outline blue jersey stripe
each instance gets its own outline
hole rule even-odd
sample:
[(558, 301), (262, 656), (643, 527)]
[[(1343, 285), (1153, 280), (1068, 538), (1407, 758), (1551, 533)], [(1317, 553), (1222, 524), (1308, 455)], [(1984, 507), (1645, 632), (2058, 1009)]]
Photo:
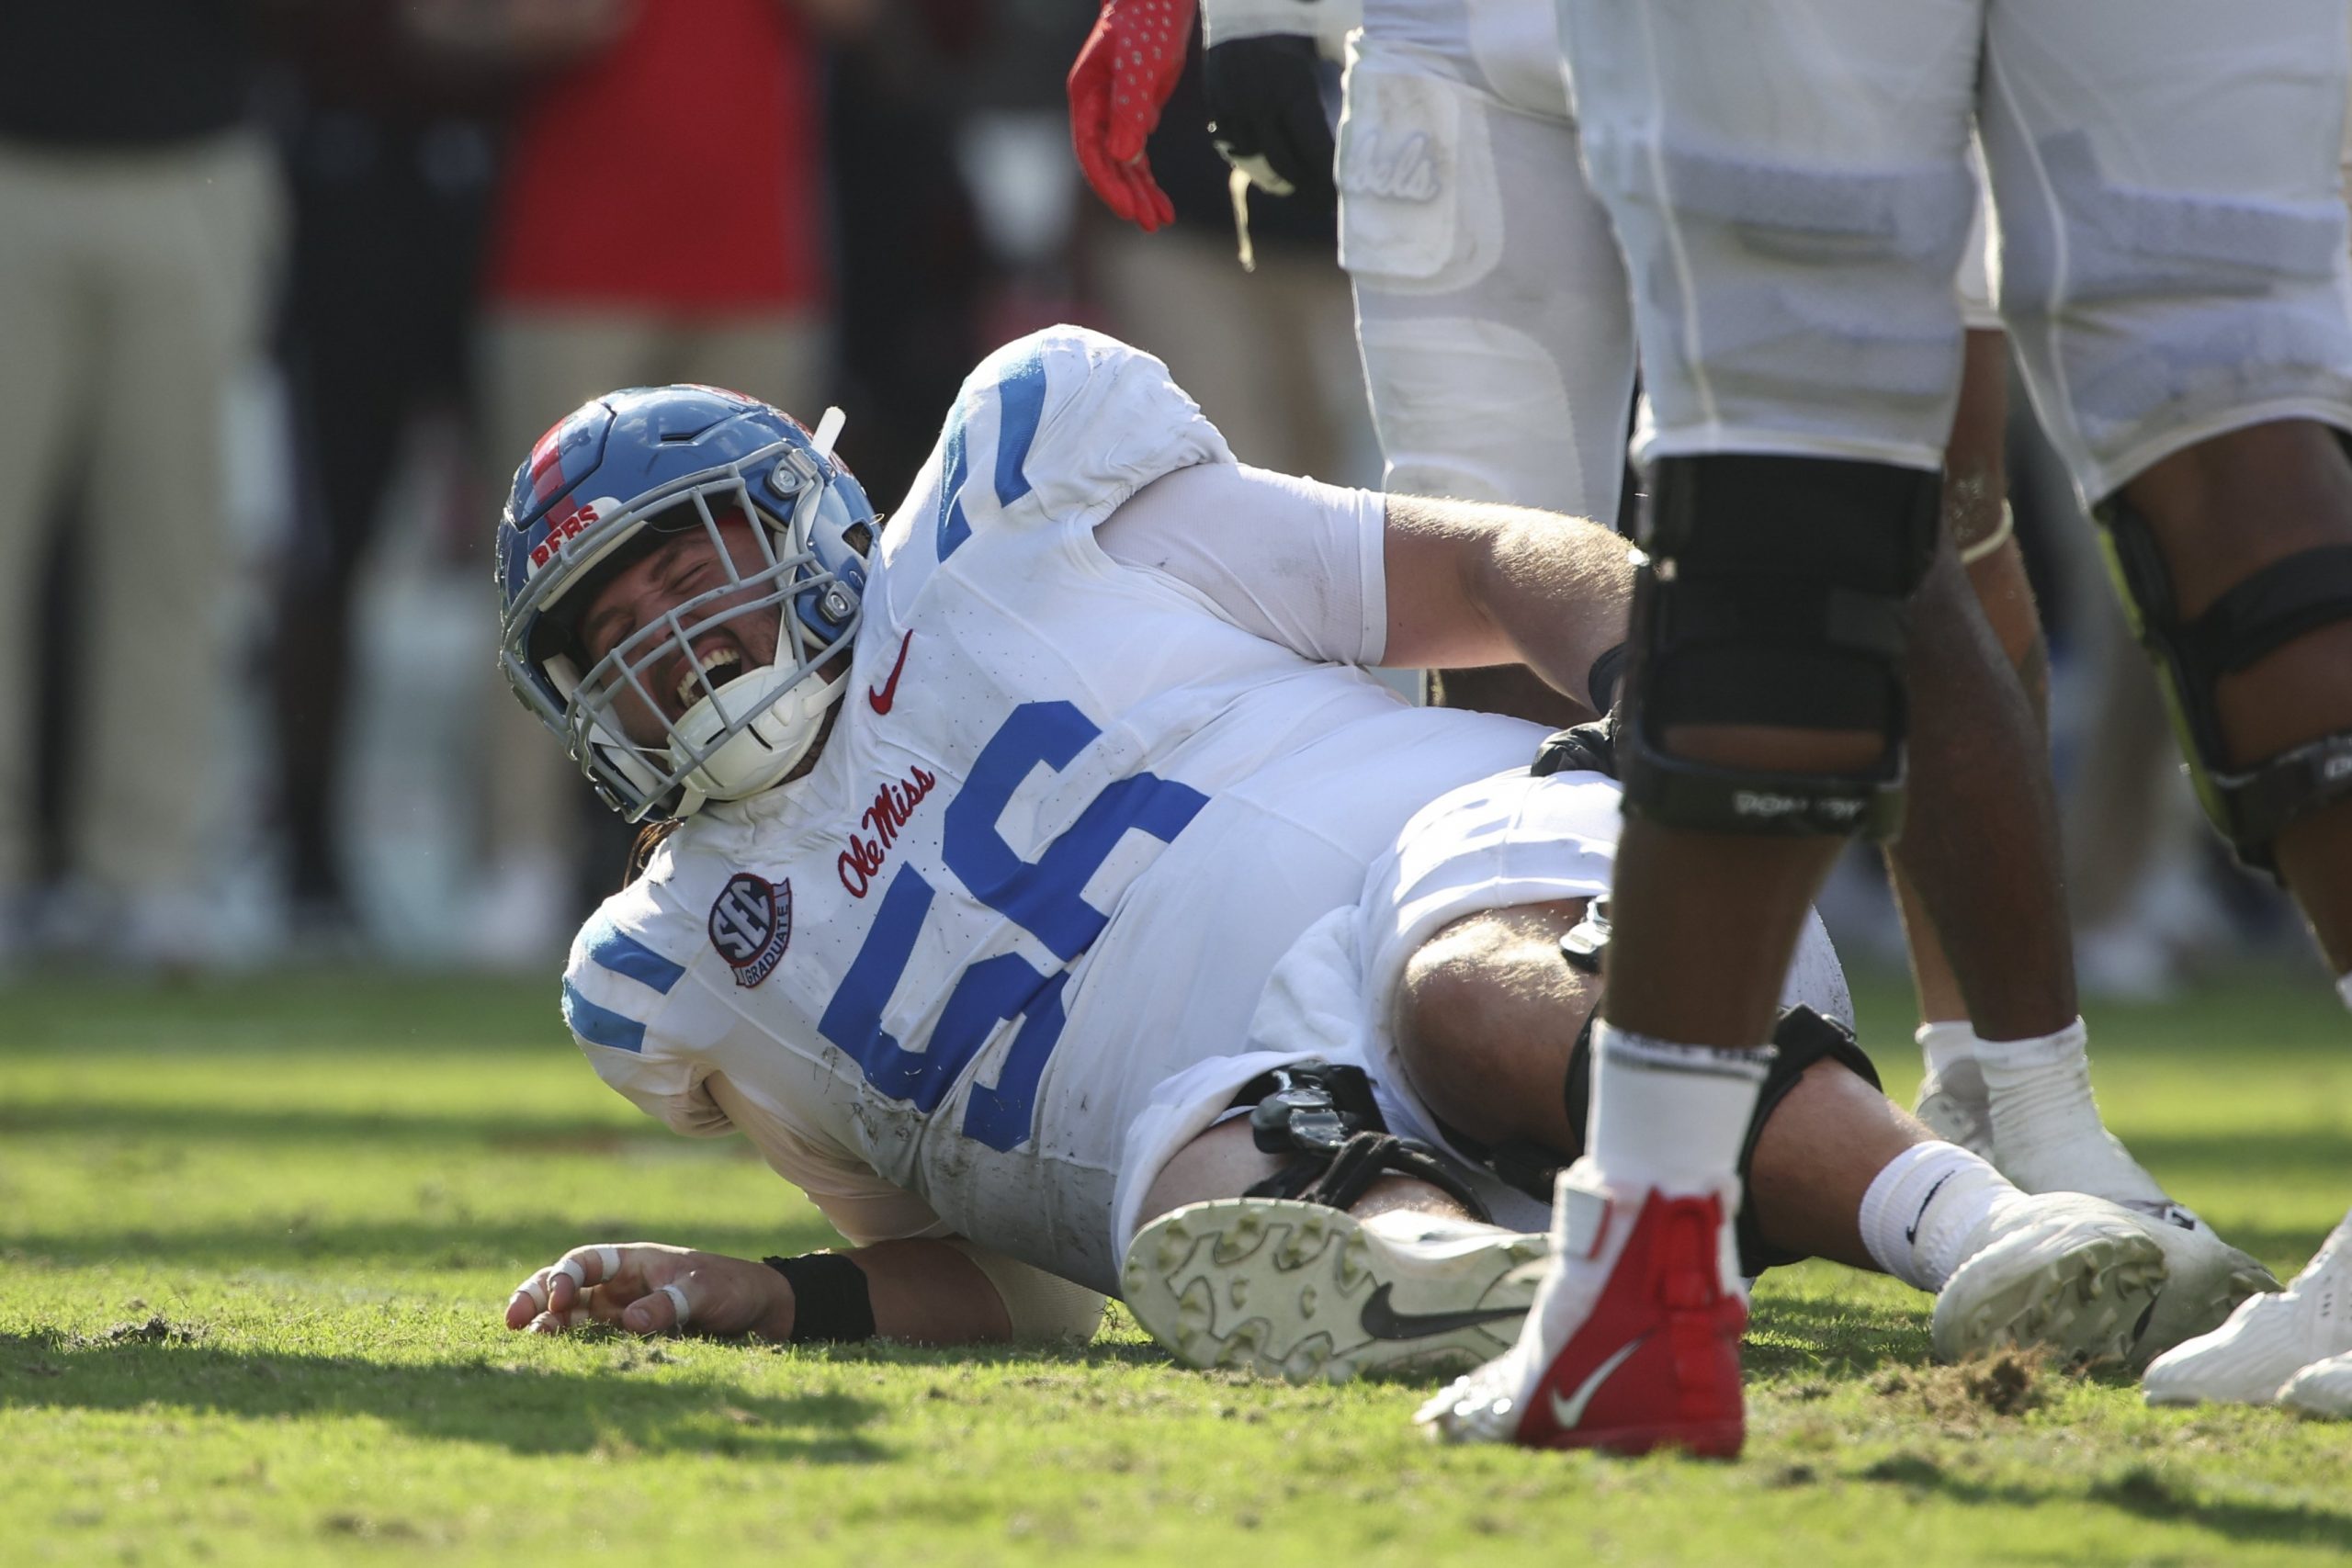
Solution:
[(995, 488), (1000, 504), (1008, 506), (1032, 492), (1033, 487), (1025, 473), (1025, 464), (1040, 424), (1046, 400), (1047, 382), (1042, 350), (1032, 350), (1000, 381), (998, 389), (1001, 410), (995, 468)]
[(594, 1043), (631, 1053), (642, 1053), (647, 1025), (589, 1001), (568, 978), (562, 985), (562, 1010), (566, 1023), (577, 1036)]
[(685, 969), (618, 929), (606, 915), (599, 914), (582, 935), (587, 956), (599, 966), (635, 980), (665, 996), (684, 976)]

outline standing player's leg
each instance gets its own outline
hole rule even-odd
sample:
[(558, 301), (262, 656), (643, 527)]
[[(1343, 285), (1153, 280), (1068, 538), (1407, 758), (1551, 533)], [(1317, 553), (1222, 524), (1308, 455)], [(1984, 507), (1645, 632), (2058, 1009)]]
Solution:
[[(2103, 1127), (2089, 1089), (2086, 1028), (2076, 1010), (2072, 941), (2059, 867), (2055, 802), (2045, 761), (2047, 690), (2039, 621), (2006, 507), (2007, 341), (1990, 295), (1990, 197), (1975, 159), (1979, 209), (1962, 267), (1959, 289), (1968, 333), (1960, 400), (1946, 455), (1942, 549), (1914, 606), (1909, 678), (1917, 719), (1906, 833), (1889, 852), (1920, 999), (1919, 1042), (1928, 1062), (1918, 1112), (1943, 1135), (1983, 1155), (2030, 1191), (2082, 1191), (2135, 1207), (2185, 1231), (2162, 1315), (2167, 1332), (2217, 1319), (2269, 1276), (2175, 1201)], [(1947, 943), (1930, 909), (1957, 923)], [(1994, 1102), (2002, 1104), (2004, 1139), (1996, 1139)]]
[[(2224, 12), (2182, 0), (2151, 6), (1992, 6), (1982, 118), (2005, 233), (2004, 308), (2055, 446), (2100, 518), (2119, 581), (2162, 679), (2201, 799), (2244, 861), (2275, 871), (2297, 897), (2335, 972), (2352, 976), (2352, 481), (2335, 433), (2352, 428), (2352, 288), (2340, 168), (2350, 17), (2335, 0), (2256, 0)], [(2247, 1302), (2223, 1328), (2151, 1369), (2151, 1399), (2275, 1398), (2298, 1365), (2352, 1349), (2352, 1251), (2342, 1230), (2286, 1293)]]
[[(1623, 261), (1603, 211), (1584, 180), (1557, 64), (1551, 0), (1436, 9), (1411, 0), (1371, 0), (1350, 59), (1340, 140), (1340, 255), (1353, 286), (1364, 373), (1391, 492), (1508, 502), (1610, 522), (1617, 513), (1634, 370), (1633, 326)], [(1430, 701), (1567, 726), (1587, 716), (1521, 666), (1430, 672)]]
[(1845, 835), (1891, 832), (1901, 803), (1906, 608), (1934, 551), (1939, 462), (1959, 374), (1962, 326), (1952, 288), (1970, 211), (1963, 150), (1979, 23), (1974, 0), (1888, 7), (1849, 0), (1785, 0), (1745, 6), (1565, 0), (1560, 12), (1590, 174), (1628, 254), (1645, 371), (1657, 421), (1622, 748), (1628, 817), (1617, 860), (1607, 1015), (1597, 1030), (1588, 1158), (1563, 1182), (1555, 1224), (1566, 1246), (1518, 1348), (1525, 1397), (1560, 1396), (1518, 1430), (1524, 1442), (1638, 1449), (1662, 1442), (1736, 1453), (1743, 1432), (1737, 1341), (1745, 1315), (1726, 1229), (1742, 1137), (1768, 1069), (1772, 1002), (1811, 897)]

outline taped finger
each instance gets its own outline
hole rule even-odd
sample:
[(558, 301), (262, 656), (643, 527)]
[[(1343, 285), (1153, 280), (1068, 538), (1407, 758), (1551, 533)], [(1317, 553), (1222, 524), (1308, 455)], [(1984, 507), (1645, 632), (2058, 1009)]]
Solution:
[(533, 1303), (535, 1311), (545, 1311), (548, 1303), (548, 1289), (546, 1281), (547, 1270), (536, 1270), (514, 1289), (509, 1300), (526, 1299)]
[(537, 1334), (550, 1334), (560, 1333), (594, 1321), (594, 1314), (584, 1305), (561, 1312), (543, 1312), (534, 1318), (529, 1326), (529, 1331)]
[[(618, 1247), (611, 1244), (596, 1244), (574, 1249), (556, 1265), (554, 1272), (567, 1276), (577, 1285), (594, 1285), (612, 1280), (620, 1270), (621, 1263)], [(593, 1259), (595, 1265), (593, 1274), (588, 1268), (588, 1259)]]
[[(621, 1263), (619, 1249), (612, 1244), (598, 1244), (573, 1249), (548, 1272), (547, 1306), (569, 1307), (577, 1302), (588, 1288), (611, 1280), (620, 1272)], [(559, 1280), (570, 1282), (568, 1289), (558, 1283)]]
[(660, 1287), (660, 1293), (667, 1296), (674, 1306), (675, 1317), (672, 1326), (675, 1329), (684, 1329), (690, 1320), (691, 1311), (687, 1297), (681, 1285), (675, 1282), (669, 1282)]

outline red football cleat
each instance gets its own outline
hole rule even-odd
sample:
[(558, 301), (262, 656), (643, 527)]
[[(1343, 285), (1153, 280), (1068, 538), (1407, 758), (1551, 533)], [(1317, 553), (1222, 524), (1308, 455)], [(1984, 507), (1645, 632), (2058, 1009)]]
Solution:
[(1706, 1458), (1736, 1458), (1745, 1439), (1739, 1348), (1748, 1314), (1729, 1258), (1724, 1195), (1672, 1196), (1646, 1190), (1637, 1210), (1579, 1168), (1562, 1176), (1555, 1219), (1555, 1268), (1515, 1348), (1459, 1381), (1423, 1407), (1417, 1417), (1442, 1438), (1636, 1454), (1669, 1446)]

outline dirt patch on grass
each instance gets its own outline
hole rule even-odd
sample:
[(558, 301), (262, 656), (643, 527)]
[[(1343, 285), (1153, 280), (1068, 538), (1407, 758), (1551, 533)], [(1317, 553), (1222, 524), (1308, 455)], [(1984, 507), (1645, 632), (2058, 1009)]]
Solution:
[(1957, 1365), (1893, 1370), (1873, 1382), (1873, 1393), (1916, 1405), (1939, 1420), (1970, 1422), (1990, 1417), (2019, 1417), (2043, 1406), (2049, 1401), (2044, 1383), (2047, 1368), (2046, 1357), (2040, 1350), (2004, 1350), (1990, 1357)]
[(156, 1313), (142, 1321), (125, 1321), (115, 1324), (99, 1335), (78, 1337), (81, 1344), (91, 1346), (118, 1346), (130, 1344), (193, 1344), (204, 1337), (208, 1331), (204, 1325), (194, 1323), (175, 1323)]

